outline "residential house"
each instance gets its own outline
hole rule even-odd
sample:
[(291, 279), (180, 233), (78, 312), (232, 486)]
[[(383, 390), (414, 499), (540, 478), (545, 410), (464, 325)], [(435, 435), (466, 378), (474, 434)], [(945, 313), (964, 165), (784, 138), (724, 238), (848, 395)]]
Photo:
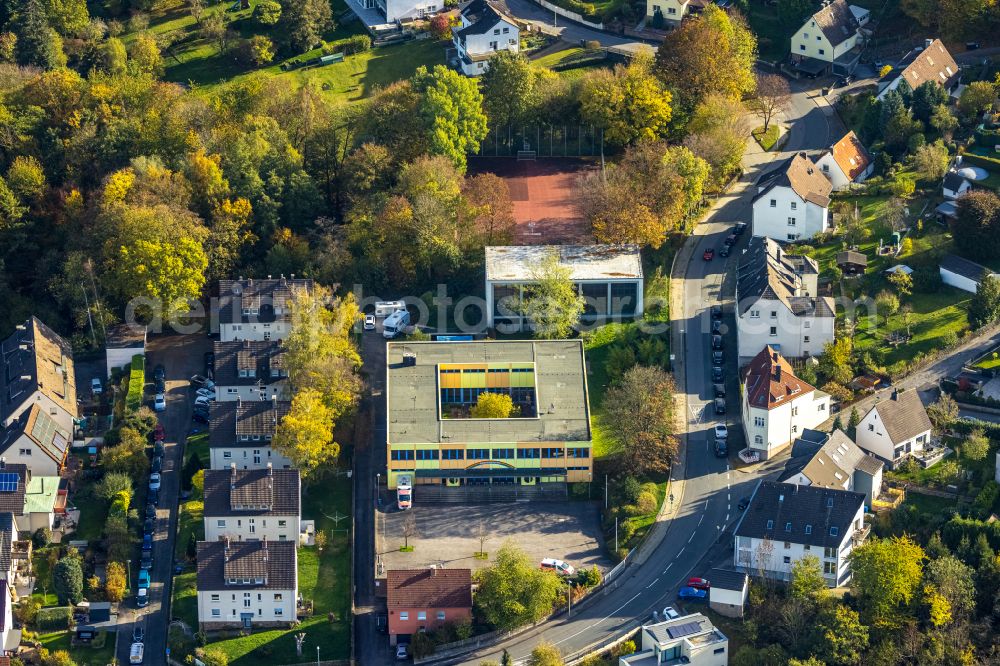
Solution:
[(388, 614), (388, 628), (390, 644), (396, 645), (400, 638), (405, 639), (421, 631), (434, 631), (446, 624), (470, 621), (472, 616), (472, 577), (470, 569), (449, 569), (432, 567), (423, 569), (401, 570), (388, 570), (386, 576), (386, 590)]
[(15, 619), (12, 613), (12, 602), (11, 595), (5, 593), (1, 602), (0, 600), (0, 650), (2, 650), (4, 656), (0, 656), (0, 666), (10, 666), (11, 660), (9, 655), (16, 654), (20, 645), (23, 630), (15, 628)]
[(218, 330), (222, 343), (237, 340), (283, 340), (287, 338), (291, 328), (290, 303), (295, 290), (302, 289), (309, 291), (313, 289), (313, 279), (296, 279), (293, 275), (289, 277), (257, 279), (220, 280), (218, 286)]
[(272, 542), (267, 540), (236, 542), (225, 539), (217, 541), (205, 541), (197, 543), (197, 601), (199, 626), (203, 631), (235, 628), (249, 630), (259, 627), (289, 627), (296, 621), (298, 589), (296, 541)]
[(15, 513), (18, 530), (34, 532), (42, 528), (52, 529), (54, 525), (56, 516), (64, 515), (67, 501), (67, 493), (65, 488), (60, 488), (61, 480), (59, 476), (46, 476), (33, 474), (29, 471), (27, 475), (27, 479), (22, 512)]
[(949, 95), (956, 96), (960, 80), (960, 68), (940, 39), (926, 39), (924, 47), (914, 49), (905, 56), (893, 70), (884, 76), (878, 83), (879, 91), (877, 97), (880, 101), (891, 91), (905, 85), (911, 92), (927, 81), (933, 81), (943, 86)]
[(847, 75), (853, 72), (858, 63), (864, 42), (861, 27), (868, 21), (870, 14), (865, 8), (849, 4), (844, 0), (833, 0), (824, 3), (818, 11), (806, 20), (802, 27), (791, 37), (791, 59), (795, 68), (810, 76), (828, 73)]
[(987, 276), (997, 276), (993, 271), (979, 264), (953, 254), (947, 254), (940, 261), (939, 270), (942, 281), (946, 284), (971, 293), (977, 293), (979, 286)]
[(78, 412), (72, 349), (67, 342), (36, 318), (32, 317), (16, 327), (14, 333), (0, 343), (0, 363), (4, 367), (0, 377), (0, 427), (8, 427), (35, 405), (52, 418), (62, 431), (72, 435)]
[(814, 555), (822, 561), (823, 575), (828, 587), (844, 586), (851, 578), (849, 555), (868, 535), (870, 528), (864, 524), (864, 494), (836, 489), (764, 481), (758, 486), (735, 528), (734, 539), (735, 543), (734, 566), (752, 574), (785, 581), (790, 580), (793, 567), (796, 561), (808, 555)]
[(862, 183), (871, 175), (874, 169), (874, 162), (871, 156), (853, 130), (851, 130), (816, 160), (816, 164), (822, 172), (831, 182), (833, 190), (838, 191), (846, 189), (853, 183)]
[(951, 170), (946, 173), (942, 183), (942, 193), (945, 198), (949, 200), (955, 200), (967, 192), (972, 188), (970, 181), (954, 170)]
[(799, 470), (792, 469), (785, 482), (794, 484), (854, 491), (864, 494), (866, 506), (870, 507), (881, 491), (883, 465), (882, 461), (871, 455), (867, 454), (850, 439), (843, 431), (838, 429), (828, 435), (822, 433), (824, 441), (814, 455), (810, 457)]
[(646, 8), (647, 24), (656, 27), (657, 21), (661, 21), (664, 27), (671, 29), (678, 27), (686, 16), (700, 14), (711, 0), (646, 0)]
[(749, 585), (749, 578), (745, 571), (738, 571), (716, 568), (709, 571), (708, 576), (711, 586), (709, 593), (709, 608), (727, 617), (743, 618), (748, 601)]
[(856, 429), (856, 443), (861, 449), (874, 454), (893, 467), (910, 454), (921, 452), (930, 444), (932, 425), (924, 407), (916, 391), (893, 390), (890, 398), (876, 403), (861, 420)]
[(233, 465), (240, 469), (264, 469), (269, 465), (276, 469), (290, 469), (293, 461), (271, 447), (271, 442), (278, 426), (288, 412), (290, 405), (288, 401), (267, 400), (241, 401), (232, 402), (215, 402), (210, 407), (209, 445), (210, 461), (209, 467), (214, 470), (230, 469)]
[(585, 300), (584, 321), (596, 323), (629, 319), (643, 315), (643, 270), (639, 247), (634, 245), (529, 245), (525, 246), (497, 246), (485, 248), (487, 326), (506, 332), (515, 332), (530, 327), (530, 321), (520, 313), (525, 291), (534, 283), (533, 276), (547, 258), (555, 256), (560, 266), (569, 271), (569, 277)]
[(269, 465), (263, 469), (237, 470), (235, 464), (227, 470), (204, 470), (204, 519), (206, 540), (254, 541), (263, 539), (275, 542), (297, 542), (301, 515), (301, 488), (299, 470), (275, 470)]
[(688, 664), (692, 666), (726, 666), (729, 662), (729, 649), (728, 638), (702, 613), (695, 613), (649, 625), (643, 625), (640, 634), (640, 651), (619, 657), (619, 666), (643, 666), (659, 664)]
[(752, 237), (739, 261), (736, 284), (738, 356), (743, 363), (760, 352), (764, 346), (769, 345), (786, 357), (802, 358), (820, 354), (824, 345), (834, 340), (835, 307), (832, 297), (818, 295), (819, 268), (816, 261), (803, 255), (792, 255), (785, 252), (778, 243), (768, 237)]
[(36, 475), (43, 476), (60, 476), (66, 461), (71, 442), (71, 429), (65, 429), (60, 421), (59, 414), (54, 415), (39, 403), (35, 403), (26, 411), (22, 412), (0, 435), (0, 455), (11, 464), (24, 464)]
[(216, 387), (216, 399), (220, 402), (241, 400), (246, 401), (280, 399), (285, 399), (288, 394), (287, 383), (288, 373), (285, 364), (285, 349), (279, 340), (262, 341), (242, 340), (226, 342), (216, 341), (212, 347), (215, 356), (214, 369), (214, 380)]
[[(592, 446), (584, 345), (578, 340), (522, 340), (451, 342), (389, 342), (386, 347), (387, 456), (388, 488), (395, 489), (400, 475), (412, 478), (415, 491), (428, 485), (460, 497), (469, 485), (534, 486), (534, 491), (566, 494), (566, 483), (592, 481)], [(484, 391), (508, 394), (517, 410), (505, 418), (483, 419), (470, 417), (470, 410)]]
[(830, 396), (795, 376), (791, 365), (774, 348), (767, 346), (741, 371), (742, 407), (743, 426), (749, 450), (765, 459), (791, 445), (804, 429), (813, 429), (826, 420), (829, 414)]
[(803, 151), (786, 160), (782, 166), (763, 176), (757, 185), (757, 194), (753, 197), (752, 210), (753, 235), (769, 237), (780, 242), (806, 240), (829, 229), (829, 209), (832, 186), (830, 181)]
[(489, 59), (499, 51), (509, 51), (515, 53), (519, 52), (519, 26), (502, 0), (474, 0), (461, 11), (459, 25), (452, 28), (455, 61), (462, 72), (468, 76), (477, 76), (482, 74), (489, 68)]
[(26, 540), (18, 540), (18, 527), (15, 521), (15, 513), (3, 510), (0, 514), (0, 578), (6, 584), (6, 588), (0, 586), (0, 590), (5, 590), (7, 594), (0, 595), (14, 600), (18, 598), (17, 587), (19, 583), (24, 586), (31, 571), (31, 560), (32, 548), (30, 539)]

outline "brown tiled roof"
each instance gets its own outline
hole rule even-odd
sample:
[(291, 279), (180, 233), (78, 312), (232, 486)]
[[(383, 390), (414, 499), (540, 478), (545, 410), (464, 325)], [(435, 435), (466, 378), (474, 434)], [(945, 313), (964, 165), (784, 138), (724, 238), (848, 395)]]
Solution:
[(825, 35), (834, 48), (856, 34), (860, 26), (857, 19), (851, 10), (846, 0), (834, 0), (829, 4), (822, 8), (812, 16), (812, 19)]
[[(229, 447), (254, 447), (269, 446), (277, 426), (288, 412), (290, 406), (290, 402), (269, 400), (255, 401), (233, 401), (212, 403), (210, 410), (210, 427), (209, 442), (210, 448)], [(247, 440), (240, 439), (245, 435)], [(260, 439), (254, 440), (254, 435)]]
[(770, 410), (815, 390), (813, 386), (795, 376), (793, 369), (786, 359), (771, 347), (767, 346), (753, 358), (743, 371), (743, 381), (749, 405), (753, 407)]
[(803, 472), (813, 486), (817, 486), (843, 489), (850, 481), (856, 469), (861, 469), (870, 474), (874, 474), (883, 467), (881, 461), (869, 456), (856, 445), (843, 431), (838, 429), (832, 432), (828, 440), (805, 466)]
[[(284, 369), (283, 347), (279, 341), (216, 341), (213, 346), (215, 357), (215, 372), (214, 381), (219, 386), (252, 386), (263, 380), (265, 385), (281, 381), (285, 378), (272, 378), (271, 374), (272, 368)], [(241, 369), (250, 370), (249, 376), (241, 376)]]
[[(240, 542), (221, 540), (198, 542), (197, 547), (197, 587), (199, 591), (213, 591), (262, 589), (293, 590), (297, 588), (297, 564), (296, 543), (292, 541), (246, 541)], [(227, 579), (265, 579), (264, 584), (227, 584)]]
[(805, 152), (800, 152), (790, 158), (783, 166), (764, 176), (758, 183), (758, 193), (754, 198), (754, 202), (766, 195), (773, 187), (784, 186), (790, 187), (802, 199), (823, 207), (829, 206), (832, 189), (832, 184), (815, 165)]
[(911, 90), (915, 90), (918, 86), (927, 81), (934, 81), (940, 85), (950, 87), (959, 75), (959, 67), (950, 53), (939, 39), (935, 39), (929, 46), (919, 51), (915, 51), (902, 60), (905, 66), (898, 75), (907, 83)]
[(79, 416), (75, 388), (75, 376), (71, 346), (51, 329), (33, 316), (23, 324), (18, 326), (14, 333), (0, 344), (0, 420), (5, 420), (14, 412), (37, 390), (41, 392), (73, 416)]
[(833, 145), (831, 151), (834, 159), (840, 168), (847, 176), (852, 181), (862, 173), (863, 173), (871, 162), (871, 157), (853, 130), (846, 134), (843, 138)]
[(298, 469), (276, 470), (271, 469), (239, 470), (231, 468), (221, 470), (205, 470), (204, 487), (204, 513), (205, 517), (226, 516), (299, 516), (300, 506), (300, 481)]
[(889, 399), (880, 401), (872, 407), (885, 426), (886, 431), (893, 443), (901, 442), (932, 429), (932, 425), (924, 407), (916, 391), (894, 391)]
[(470, 569), (456, 569), (428, 568), (411, 570), (388, 570), (387, 575), (387, 603), (389, 609), (426, 608), (472, 608), (472, 581)]
[[(313, 286), (313, 279), (298, 279), (281, 277), (274, 279), (258, 279), (220, 280), (218, 285), (219, 293), (219, 320), (221, 324), (238, 323), (287, 321), (289, 317), (288, 305), (294, 290), (301, 289), (311, 290)], [(243, 310), (248, 307), (258, 309), (258, 315), (243, 315)]]

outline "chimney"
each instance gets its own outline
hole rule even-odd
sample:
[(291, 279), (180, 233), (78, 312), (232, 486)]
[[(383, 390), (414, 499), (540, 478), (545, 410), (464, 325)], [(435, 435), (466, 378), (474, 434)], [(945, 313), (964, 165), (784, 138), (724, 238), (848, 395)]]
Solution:
[(269, 477), (273, 476), (273, 470), (272, 463), (268, 461), (267, 466), (267, 476)]
[(268, 550), (267, 539), (265, 535), (262, 540), (263, 559), (264, 559), (265, 564), (268, 560)]
[(6, 467), (5, 457), (0, 457), (0, 470), (4, 470)]
[(267, 276), (270, 281), (272, 279), (272, 275), (271, 274), (267, 274), (269, 275)]
[(224, 562), (228, 562), (230, 558), (230, 540), (228, 536), (224, 536)]
[(899, 393), (898, 389), (894, 389), (892, 393), (891, 398), (894, 402), (899, 400)]
[(776, 381), (781, 381), (782, 373), (782, 369), (780, 364), (776, 364), (775, 367), (774, 376)]
[(925, 38), (925, 42), (924, 45), (925, 49), (930, 47), (932, 44), (934, 40), (930, 38)]
[(231, 491), (235, 489), (236, 474), (236, 464), (231, 462), (230, 467), (231, 472), (230, 479), (230, 483)]

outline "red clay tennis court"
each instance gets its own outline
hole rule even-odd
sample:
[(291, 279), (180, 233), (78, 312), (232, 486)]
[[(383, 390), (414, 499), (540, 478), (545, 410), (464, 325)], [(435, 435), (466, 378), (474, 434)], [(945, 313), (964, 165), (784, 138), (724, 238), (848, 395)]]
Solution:
[(469, 174), (489, 172), (496, 174), (507, 182), (513, 202), (515, 219), (517, 226), (514, 243), (524, 245), (581, 242), (593, 242), (590, 228), (580, 217), (574, 205), (574, 190), (577, 179), (588, 171), (598, 168), (596, 160), (576, 158), (555, 158), (519, 159), (515, 157), (469, 157)]

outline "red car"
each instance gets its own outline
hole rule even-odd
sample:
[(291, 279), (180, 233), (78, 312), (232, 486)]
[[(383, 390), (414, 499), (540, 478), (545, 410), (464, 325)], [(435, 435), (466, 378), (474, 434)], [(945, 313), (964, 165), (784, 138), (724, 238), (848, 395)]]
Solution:
[(165, 438), (165, 431), (164, 427), (161, 423), (157, 423), (154, 429), (153, 433), (153, 437), (154, 441), (163, 441)]
[(710, 261), (714, 258), (715, 250), (711, 248), (704, 250), (703, 259), (706, 261)]
[(710, 590), (710, 582), (703, 578), (696, 577), (692, 577), (687, 581), (686, 586), (701, 590)]

